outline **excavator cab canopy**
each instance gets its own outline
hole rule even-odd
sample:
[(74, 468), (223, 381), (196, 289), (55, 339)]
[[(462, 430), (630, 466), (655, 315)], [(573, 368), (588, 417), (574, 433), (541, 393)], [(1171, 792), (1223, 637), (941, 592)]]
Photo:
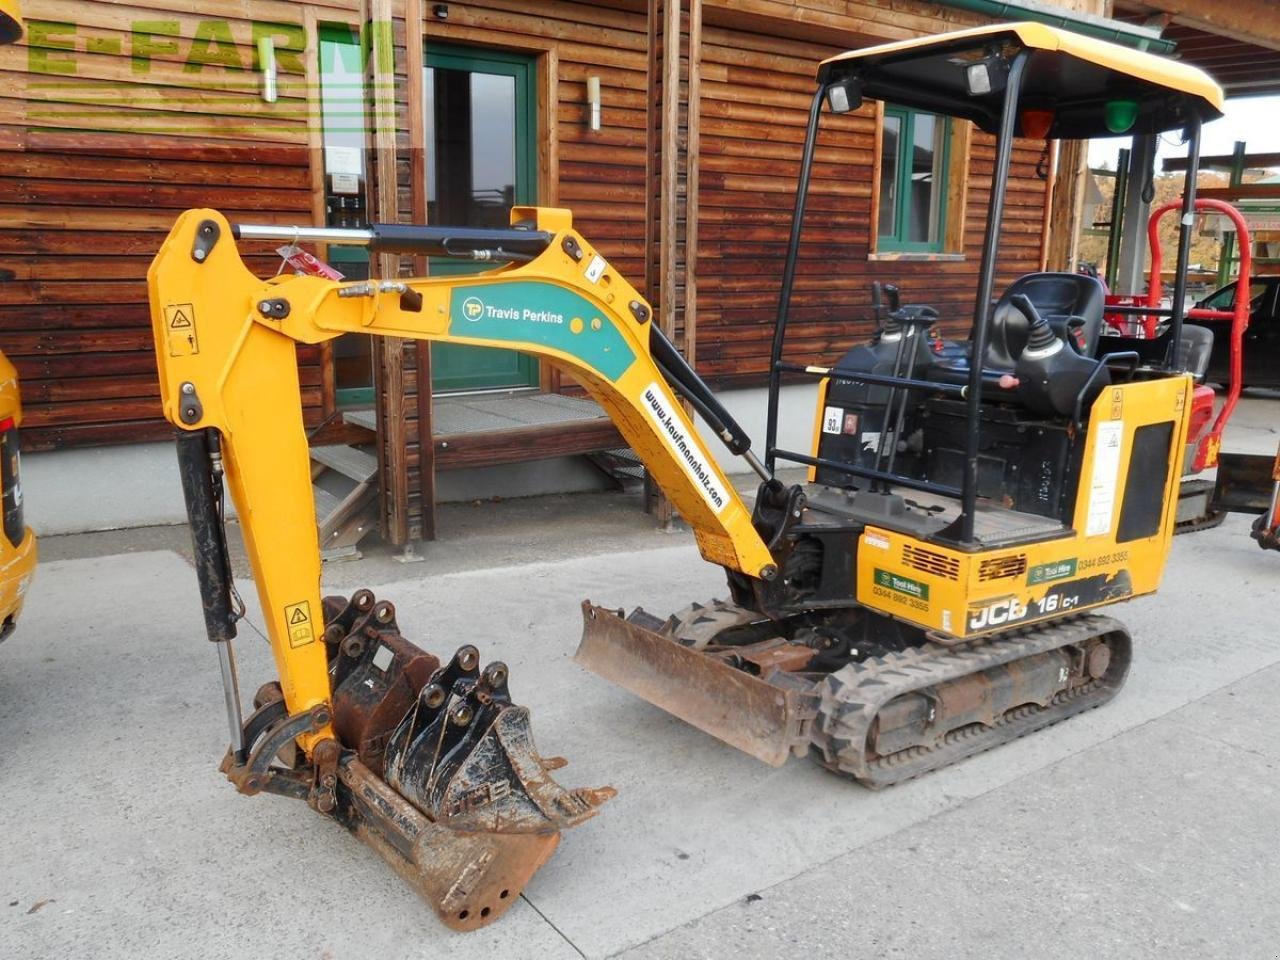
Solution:
[(1195, 118), (1204, 123), (1222, 116), (1223, 90), (1203, 71), (1179, 62), (1038, 23), (1018, 21), (853, 50), (821, 62), (817, 81), (828, 90), (828, 105), (836, 112), (855, 108), (862, 97), (969, 120), (988, 133), (999, 133), (1010, 66), (1019, 53), (1026, 53), (1021, 85), (1019, 119), (1013, 135), (1047, 139), (1081, 139), (1155, 133), (1184, 128)]
[[(766, 440), (766, 465), (771, 470), (779, 458), (808, 462), (776, 447), (781, 373), (794, 373), (782, 359), (805, 211), (823, 105), (834, 115), (856, 110), (866, 98), (965, 120), (994, 135), (996, 148), (967, 351), (966, 430), (960, 516), (954, 538), (961, 544), (973, 543), (978, 484), (982, 401), (996, 292), (995, 280), (1014, 137), (1047, 140), (1119, 136), (1152, 137), (1168, 130), (1182, 130), (1189, 149), (1165, 370), (1180, 371), (1184, 300), (1202, 123), (1221, 117), (1225, 95), (1206, 73), (1179, 62), (1037, 23), (1016, 21), (875, 46), (844, 53), (820, 63), (809, 116), (773, 342)], [(842, 463), (838, 469), (863, 480), (909, 486), (905, 478)], [(1105, 360), (1098, 360), (1098, 378), (1106, 380)], [(901, 382), (904, 389), (919, 387), (909, 377)]]

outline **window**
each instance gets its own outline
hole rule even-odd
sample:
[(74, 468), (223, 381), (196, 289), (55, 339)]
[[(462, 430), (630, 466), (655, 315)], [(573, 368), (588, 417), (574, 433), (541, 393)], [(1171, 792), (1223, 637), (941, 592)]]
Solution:
[[(1236, 291), (1238, 284), (1234, 282), (1209, 296), (1202, 302), (1205, 307), (1222, 310), (1230, 310), (1234, 308)], [(1262, 307), (1268, 287), (1265, 283), (1256, 281), (1250, 284), (1250, 311), (1256, 311)]]
[[(424, 170), (429, 223), (504, 228), (509, 224), (511, 206), (536, 203), (538, 132), (534, 59), (525, 55), (489, 49), (455, 47), (433, 42), (427, 44), (423, 78), (426, 146)], [(432, 347), (432, 387), (435, 392), (531, 387), (539, 384), (540, 372), (537, 360), (520, 352), (437, 342)], [(440, 256), (429, 261), (432, 276), (472, 273), (490, 269), (488, 264)]]
[[(319, 35), (320, 72), (320, 95), (327, 226), (335, 227), (364, 227), (367, 221), (366, 194), (367, 163), (365, 153), (366, 124), (364, 78), (365, 53), (357, 28), (340, 24), (321, 24)], [(336, 404), (341, 407), (366, 406), (373, 403), (372, 337), (360, 334), (348, 334), (335, 338), (331, 350)], [(366, 247), (328, 245), (325, 258), (349, 280), (366, 279), (370, 273)]]
[(886, 105), (883, 118), (879, 181), (877, 250), (884, 251), (941, 252), (946, 236), (946, 204), (950, 124), (946, 117)]
[(321, 90), (320, 95), (328, 225), (343, 227), (364, 226), (365, 137), (366, 132), (362, 49), (358, 32), (352, 26), (324, 24), (320, 29)]

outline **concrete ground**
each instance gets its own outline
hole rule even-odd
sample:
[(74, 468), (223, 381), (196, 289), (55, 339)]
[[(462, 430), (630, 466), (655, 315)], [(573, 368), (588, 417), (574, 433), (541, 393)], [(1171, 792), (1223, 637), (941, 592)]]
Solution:
[[(1273, 613), (1280, 555), (1258, 551), (1242, 517), (1176, 541), (1161, 593), (1110, 609), (1132, 629), (1137, 647), (1129, 685), (1110, 706), (886, 792), (870, 792), (802, 762), (768, 769), (575, 666), (580, 599), (666, 611), (723, 592), (722, 576), (698, 557), (689, 534), (656, 532), (628, 496), (606, 494), (449, 508), (426, 561), (404, 565), (389, 552), (325, 568), (326, 587), (345, 591), (362, 584), (395, 601), (405, 633), (441, 653), (468, 641), (511, 664), (513, 694), (531, 708), (539, 747), (573, 761), (558, 777), (565, 786), (613, 784), (620, 792), (594, 820), (567, 833), (558, 851), (503, 920), (472, 935), (450, 934), (373, 852), (292, 800), (239, 797), (215, 769), (227, 742), (216, 663), (203, 630), (184, 528), (43, 539), (41, 566), (19, 629), (0, 650), (0, 958), (251, 957), (307, 958), (464, 956), (683, 958), (706, 957), (1280, 957), (1280, 750), (1273, 732), (1280, 724), (1280, 642)], [(1279, 423), (1273, 402), (1254, 397), (1242, 407), (1226, 448), (1274, 453)], [(273, 675), (250, 582), (240, 582), (252, 615), (236, 646), (246, 691)]]

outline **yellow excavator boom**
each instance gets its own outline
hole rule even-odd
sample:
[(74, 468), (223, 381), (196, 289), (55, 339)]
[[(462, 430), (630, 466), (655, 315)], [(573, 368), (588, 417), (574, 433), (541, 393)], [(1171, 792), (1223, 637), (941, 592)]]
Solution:
[(707, 449), (651, 354), (652, 311), (642, 297), (574, 229), (565, 210), (516, 208), (512, 216), (553, 237), (543, 253), (530, 261), (475, 275), (351, 283), (304, 275), (259, 279), (242, 264), (229, 221), (213, 210), (190, 210), (180, 216), (147, 274), (165, 417), (182, 430), (218, 429), (222, 437), (227, 479), (237, 508), (287, 703), (293, 713), (326, 701), (330, 692), (323, 647), (319, 642), (320, 568), (295, 343), (319, 343), (349, 332), (515, 349), (543, 358), (573, 375), (614, 421), (669, 498), (694, 529), (704, 558), (754, 577), (773, 577), (773, 558), (751, 524), (751, 514)]
[[(148, 271), (148, 285), (164, 415), (178, 428), (178, 454), (209, 638), (218, 646), (232, 742), (222, 769), (242, 793), (272, 792), (303, 799), (365, 840), (417, 888), (449, 926), (467, 930), (497, 919), (554, 849), (561, 830), (589, 818), (613, 789), (564, 790), (549, 775), (561, 763), (541, 757), (533, 746), (526, 709), (511, 703), (504, 663), (479, 667), (479, 651), (466, 645), (446, 664), (399, 635), (393, 606), (364, 590), (347, 599), (321, 596), (319, 549), (295, 347), (354, 333), (522, 350), (556, 365), (579, 381), (608, 414), (667, 496), (694, 528), (702, 555), (750, 583), (773, 580), (778, 569), (747, 508), (708, 451), (672, 385), (703, 413), (721, 438), (763, 475), (743, 433), (655, 327), (651, 307), (574, 228), (567, 210), (515, 208), (512, 229), (495, 231), (374, 225), (363, 238), (372, 251), (460, 255), (507, 264), (485, 273), (450, 277), (340, 282), (309, 275), (258, 278), (243, 265), (236, 240), (287, 238), (290, 228), (234, 226), (214, 210), (189, 210), (179, 218)], [(231, 645), (237, 618), (222, 516), (224, 478), (235, 503), (280, 680), (259, 690), (252, 717), (242, 718)], [(297, 744), (302, 754), (284, 768), (274, 759)]]

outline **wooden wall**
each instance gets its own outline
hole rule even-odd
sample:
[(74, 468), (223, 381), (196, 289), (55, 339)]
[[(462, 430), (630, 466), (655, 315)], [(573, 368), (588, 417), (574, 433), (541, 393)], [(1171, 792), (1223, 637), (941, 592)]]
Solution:
[[(349, 20), (359, 0), (314, 3), (141, 0), (126, 4), (30, 0), (23, 4), (29, 36), (19, 45), (0, 50), (0, 267), (15, 271), (15, 282), (0, 284), (0, 348), (19, 368), (26, 418), (23, 440), (25, 449), (163, 438), (172, 433), (160, 415), (145, 285), (146, 268), (179, 211), (209, 205), (243, 221), (311, 223), (317, 210), (309, 124), (308, 58), (314, 51), (280, 51), (280, 100), (270, 105), (260, 99), (252, 42), (255, 22), (286, 25), (278, 46), (293, 44), (308, 15)], [(317, 421), (324, 406), (322, 351), (310, 346), (299, 351), (308, 419)], [(268, 276), (279, 260), (264, 245), (249, 266)]]

